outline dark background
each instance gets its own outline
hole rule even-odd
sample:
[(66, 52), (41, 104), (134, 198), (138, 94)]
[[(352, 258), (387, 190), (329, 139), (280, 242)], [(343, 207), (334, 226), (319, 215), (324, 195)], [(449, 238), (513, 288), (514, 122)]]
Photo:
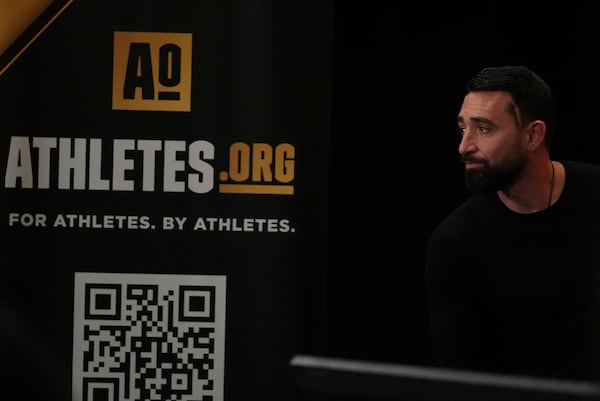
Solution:
[(335, 24), (331, 163), (327, 341), (325, 353), (347, 357), (404, 363), (431, 364), (424, 276), (424, 258), (428, 236), (438, 222), (468, 196), (462, 182), (462, 169), (457, 150), (456, 114), (461, 104), (467, 79), (481, 68), (491, 65), (524, 64), (539, 73), (553, 88), (559, 114), (558, 129), (551, 153), (554, 158), (569, 158), (600, 162), (599, 133), (594, 120), (596, 73), (593, 38), (598, 32), (590, 10), (563, 4), (538, 8), (517, 3), (478, 4), (476, 8), (442, 10), (429, 3), (407, 7), (404, 3), (336, 1)]

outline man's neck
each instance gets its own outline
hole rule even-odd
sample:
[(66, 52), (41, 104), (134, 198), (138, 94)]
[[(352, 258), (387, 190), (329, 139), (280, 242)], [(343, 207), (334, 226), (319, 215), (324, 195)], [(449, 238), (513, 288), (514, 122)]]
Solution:
[(530, 168), (523, 173), (514, 184), (503, 190), (497, 191), (498, 197), (507, 208), (517, 213), (526, 214), (535, 213), (543, 210), (551, 206), (558, 198), (564, 184), (564, 169), (561, 163), (548, 161), (544, 166), (540, 166), (536, 168)]

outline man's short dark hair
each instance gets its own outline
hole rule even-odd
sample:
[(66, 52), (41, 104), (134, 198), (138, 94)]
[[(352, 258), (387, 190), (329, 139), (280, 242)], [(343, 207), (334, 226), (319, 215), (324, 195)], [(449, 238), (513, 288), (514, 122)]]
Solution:
[(552, 91), (548, 84), (539, 76), (527, 67), (519, 65), (515, 66), (485, 67), (467, 82), (467, 88), (468, 92), (487, 91), (505, 91), (511, 94), (514, 103), (512, 109), (508, 111), (513, 114), (519, 126), (524, 126), (533, 120), (541, 120), (545, 122), (547, 127), (545, 142), (548, 147), (554, 134), (556, 121), (555, 108)]

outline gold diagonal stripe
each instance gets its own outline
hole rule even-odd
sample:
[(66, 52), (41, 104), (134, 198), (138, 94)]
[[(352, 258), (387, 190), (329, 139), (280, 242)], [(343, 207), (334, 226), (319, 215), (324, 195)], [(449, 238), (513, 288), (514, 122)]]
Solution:
[(0, 55), (9, 47), (42, 13), (54, 0), (2, 0), (0, 3)]
[[(43, 27), (38, 31), (0, 71), (0, 76), (17, 60), (58, 17), (74, 0), (68, 0), (56, 13), (49, 21), (45, 23)], [(0, 55), (16, 38), (19, 35), (28, 27), (24, 26), (16, 35), (10, 36), (6, 36), (7, 39), (0, 43), (3, 47), (0, 52)], [(46, 4), (41, 4), (45, 8), (34, 10), (29, 9), (29, 13), (33, 12), (34, 16), (29, 23), (33, 22), (53, 0)], [(13, 9), (15, 3), (6, 3), (4, 7), (10, 7), (10, 4), (13, 4)], [(22, 4), (22, 0), (14, 0)], [(23, 12), (23, 8), (17, 11)], [(8, 32), (2, 32), (3, 36)], [(38, 8), (41, 5), (38, 2)], [(4, 8), (2, 11), (6, 11)]]

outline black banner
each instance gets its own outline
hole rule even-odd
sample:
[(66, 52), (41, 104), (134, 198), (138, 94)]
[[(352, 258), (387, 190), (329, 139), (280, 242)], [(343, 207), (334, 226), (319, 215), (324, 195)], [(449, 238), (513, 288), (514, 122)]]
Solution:
[(84, 400), (213, 400), (290, 400), (295, 398), (286, 365), (293, 354), (319, 345), (323, 333), (320, 304), (324, 282), (326, 249), (332, 17), (331, 1), (292, 2), (170, 1), (131, 2), (41, 1), (35, 10), (14, 9), (15, 27), (2, 33), (6, 45), (0, 59), (0, 163), (3, 181), (0, 210), (2, 218), (0, 309), (2, 315), (2, 349), (7, 399)]

